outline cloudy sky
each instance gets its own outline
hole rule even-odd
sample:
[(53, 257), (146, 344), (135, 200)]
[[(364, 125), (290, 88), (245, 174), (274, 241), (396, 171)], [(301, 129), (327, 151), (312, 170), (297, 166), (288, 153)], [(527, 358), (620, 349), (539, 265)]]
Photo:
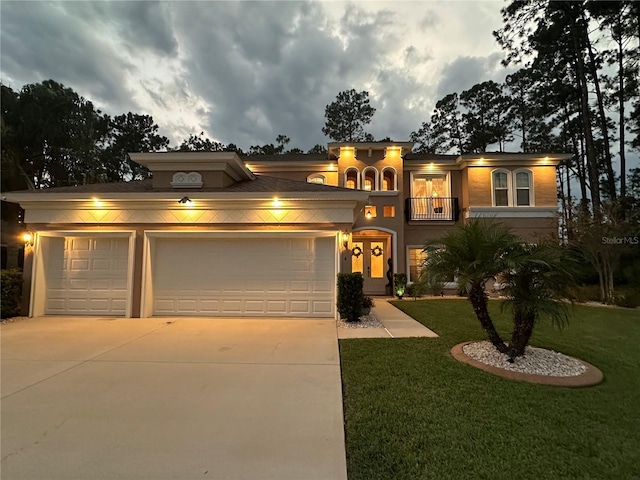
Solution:
[(52, 79), (67, 85), (111, 115), (131, 112), (150, 114), (174, 147), (191, 134), (203, 133), (223, 143), (235, 143), (245, 149), (254, 144), (274, 143), (277, 135), (284, 134), (291, 138), (290, 146), (305, 149), (328, 142), (322, 133), (325, 106), (334, 100), (338, 92), (352, 88), (370, 91), (371, 104), (378, 110), (367, 130), (377, 138), (404, 140), (428, 118), (438, 98), (489, 79), (502, 81), (508, 72), (499, 64), (503, 56), (491, 33), (502, 25), (499, 9), (506, 4), (502, 1), (326, 2), (177, 1), (173, 2), (81, 1), (38, 2), (3, 0), (0, 4), (0, 74), (2, 83), (18, 90), (25, 84)]

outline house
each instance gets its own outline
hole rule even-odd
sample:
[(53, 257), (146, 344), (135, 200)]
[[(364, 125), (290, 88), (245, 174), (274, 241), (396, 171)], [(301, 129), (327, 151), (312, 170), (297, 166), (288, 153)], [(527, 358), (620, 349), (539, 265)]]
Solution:
[(30, 315), (110, 315), (132, 317), (167, 316), (208, 316), (321, 317), (336, 318), (336, 273), (356, 271), (364, 273), (366, 294), (386, 294), (392, 273), (405, 272), (412, 282), (419, 271), (425, 239), (436, 238), (473, 217), (494, 217), (510, 224), (521, 236), (530, 239), (557, 233), (556, 165), (569, 155), (533, 154), (434, 155), (413, 153), (411, 142), (337, 143), (328, 144), (328, 154), (290, 154), (239, 158), (235, 153), (175, 152), (130, 154), (132, 160), (149, 168), (151, 179), (121, 183), (87, 185), (7, 194), (8, 199), (25, 209), (25, 221), (35, 240), (27, 246), (25, 263), (26, 291)]

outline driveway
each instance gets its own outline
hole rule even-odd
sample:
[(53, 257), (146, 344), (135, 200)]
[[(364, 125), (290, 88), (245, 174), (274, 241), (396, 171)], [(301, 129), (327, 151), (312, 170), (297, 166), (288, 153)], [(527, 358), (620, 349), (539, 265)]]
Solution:
[(346, 479), (340, 371), (335, 321), (323, 320), (165, 318), (133, 319), (47, 317), (21, 321), (1, 327), (2, 343), (1, 465), (2, 479), (138, 479)]

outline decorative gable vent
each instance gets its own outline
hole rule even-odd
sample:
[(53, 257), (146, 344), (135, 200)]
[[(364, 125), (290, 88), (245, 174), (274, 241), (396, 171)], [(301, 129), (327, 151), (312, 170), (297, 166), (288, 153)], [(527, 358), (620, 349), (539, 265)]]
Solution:
[(202, 175), (197, 172), (191, 172), (187, 173), (183, 172), (178, 172), (173, 175), (171, 184), (173, 188), (201, 188), (203, 184), (202, 179)]

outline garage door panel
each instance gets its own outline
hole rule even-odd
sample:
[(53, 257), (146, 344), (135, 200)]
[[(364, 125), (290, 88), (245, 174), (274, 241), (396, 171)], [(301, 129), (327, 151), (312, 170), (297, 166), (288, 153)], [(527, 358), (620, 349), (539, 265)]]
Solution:
[[(161, 238), (155, 239), (152, 262), (153, 310), (155, 315), (190, 315), (313, 316), (332, 317), (334, 309), (335, 259), (335, 239), (331, 237), (316, 238), (279, 238), (189, 239)], [(180, 299), (197, 300), (181, 305)], [(315, 302), (319, 295), (321, 302)]]
[(129, 241), (127, 237), (117, 238), (68, 237), (63, 239), (46, 238), (42, 241), (49, 242), (48, 256), (45, 260), (46, 295), (45, 314), (114, 315), (125, 315), (128, 295), (128, 269)]

